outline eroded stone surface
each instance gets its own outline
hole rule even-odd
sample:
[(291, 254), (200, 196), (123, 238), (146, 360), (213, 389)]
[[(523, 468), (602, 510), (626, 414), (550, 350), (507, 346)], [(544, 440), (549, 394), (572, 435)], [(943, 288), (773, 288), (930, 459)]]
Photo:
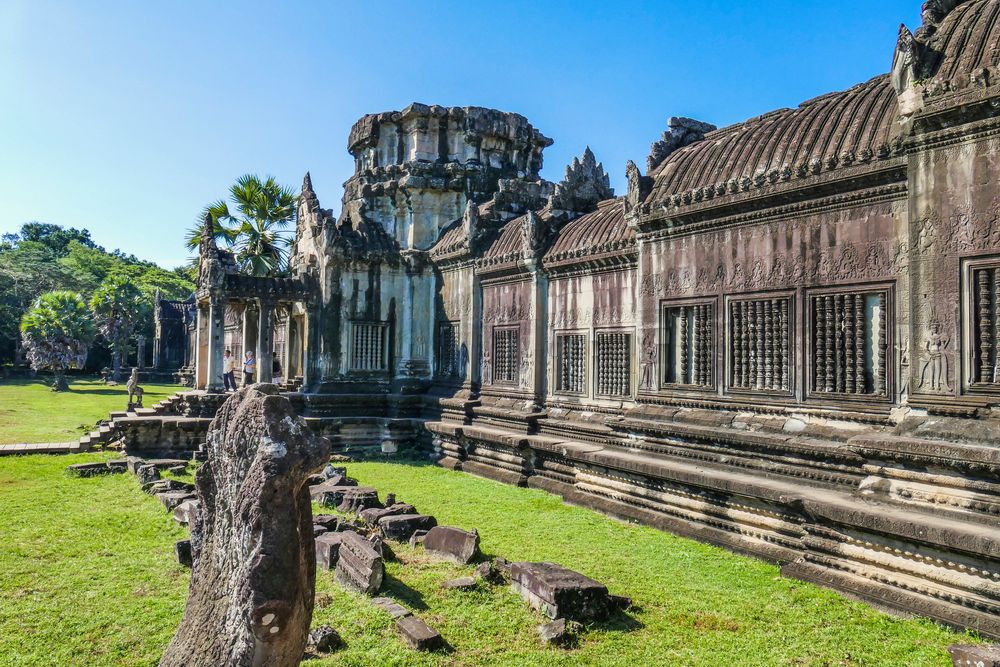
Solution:
[(412, 615), (412, 612), (396, 602), (393, 599), (385, 597), (372, 598), (372, 603), (387, 612), (394, 620)]
[(349, 513), (358, 513), (365, 509), (374, 508), (382, 508), (382, 504), (379, 499), (377, 491), (369, 487), (355, 487), (344, 492), (341, 501), (337, 507), (338, 511)]
[(394, 503), (383, 508), (373, 507), (362, 510), (358, 515), (364, 523), (369, 526), (376, 526), (382, 517), (403, 514), (412, 514), (416, 512), (414, 506), (403, 503)]
[(334, 532), (326, 532), (315, 537), (316, 566), (321, 569), (332, 570), (336, 568), (339, 557), (342, 533)]
[(207, 461), (197, 470), (196, 487), (202, 510), (192, 526), (193, 569), (186, 608), (179, 629), (161, 659), (161, 667), (199, 667), (269, 665), (298, 665), (306, 645), (313, 606), (315, 561), (309, 497), (305, 478), (324, 464), (329, 455), (329, 442), (312, 434), (273, 385), (256, 385), (241, 389), (224, 403), (211, 425), (206, 443)]
[(953, 661), (953, 667), (1000, 667), (1000, 645), (987, 646), (975, 645), (952, 645), (948, 649)]

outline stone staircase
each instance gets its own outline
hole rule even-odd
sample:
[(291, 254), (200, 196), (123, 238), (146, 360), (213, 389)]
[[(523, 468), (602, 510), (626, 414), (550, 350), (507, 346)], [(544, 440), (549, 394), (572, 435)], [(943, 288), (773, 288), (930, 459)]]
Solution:
[(119, 411), (111, 412), (108, 418), (99, 422), (94, 430), (82, 437), (79, 442), (79, 451), (84, 452), (94, 449), (102, 449), (114, 442), (120, 437), (121, 425), (124, 420), (136, 417), (178, 415), (178, 408), (184, 401), (183, 394), (187, 392), (180, 392), (160, 401), (151, 407), (147, 408), (137, 408), (130, 411)]

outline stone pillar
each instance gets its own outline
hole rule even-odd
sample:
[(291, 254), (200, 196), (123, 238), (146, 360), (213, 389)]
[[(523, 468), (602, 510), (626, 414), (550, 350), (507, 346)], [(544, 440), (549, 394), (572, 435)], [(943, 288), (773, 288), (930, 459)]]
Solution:
[(205, 390), (212, 393), (221, 393), (224, 388), (223, 378), (224, 350), (224, 339), (225, 301), (219, 297), (211, 297), (209, 304), (208, 358), (206, 385)]
[(142, 334), (137, 337), (137, 361), (136, 366), (140, 371), (145, 370), (145, 350), (146, 338)]
[(153, 340), (153, 351), (152, 368), (155, 370), (161, 368), (161, 361), (160, 357), (161, 353), (161, 340), (159, 336), (155, 336)]
[(310, 388), (319, 384), (320, 380), (318, 364), (319, 350), (319, 329), (320, 323), (319, 314), (315, 306), (308, 304), (305, 318), (305, 330), (302, 335), (303, 345), (303, 388)]
[(258, 382), (270, 383), (273, 379), (272, 367), (273, 363), (273, 315), (275, 304), (269, 301), (258, 299), (259, 313), (258, 318), (257, 355)]
[(291, 373), (291, 365), (293, 341), (292, 340), (292, 319), (294, 311), (294, 304), (287, 304), (287, 313), (285, 321), (285, 342), (284, 355), (281, 361), (282, 373), (285, 382), (288, 383), (293, 379)]
[(532, 357), (529, 382), (534, 395), (535, 404), (539, 407), (543, 404), (547, 389), (548, 368), (547, 363), (547, 348), (546, 341), (548, 305), (547, 307), (548, 281), (547, 277), (541, 269), (540, 260), (533, 260), (529, 265), (532, 274), (531, 317), (531, 345)]
[(196, 304), (195, 309), (196, 313), (194, 354), (193, 364), (195, 368), (195, 389), (205, 389), (208, 383), (208, 355), (202, 352), (207, 345), (208, 331), (208, 318), (207, 307), (202, 304)]
[(414, 289), (412, 271), (406, 270), (405, 281), (402, 298), (402, 314), (400, 320), (401, 357), (397, 374), (407, 375), (412, 363), (413, 329), (413, 296)]

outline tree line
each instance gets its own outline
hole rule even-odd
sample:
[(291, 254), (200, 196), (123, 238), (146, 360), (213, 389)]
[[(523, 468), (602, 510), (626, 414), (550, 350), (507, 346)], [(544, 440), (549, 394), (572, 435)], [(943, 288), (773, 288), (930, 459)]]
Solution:
[[(116, 381), (135, 335), (153, 336), (153, 308), (156, 292), (166, 299), (183, 300), (193, 292), (197, 270), (196, 261), (170, 271), (117, 250), (109, 252), (94, 242), (89, 231), (30, 221), (17, 233), (0, 236), (0, 366), (14, 361), (20, 347), (33, 368), (51, 370), (55, 376), (54, 389), (66, 389), (65, 371), (72, 368), (96, 369), (110, 364)], [(229, 188), (229, 198), (207, 205), (201, 217), (210, 216), (216, 241), (231, 248), (243, 273), (261, 276), (281, 275), (287, 271), (287, 249), (291, 240), (285, 231), (294, 218), (297, 193), (272, 178), (244, 175)], [(196, 251), (205, 225), (195, 224), (184, 239), (188, 248)]]

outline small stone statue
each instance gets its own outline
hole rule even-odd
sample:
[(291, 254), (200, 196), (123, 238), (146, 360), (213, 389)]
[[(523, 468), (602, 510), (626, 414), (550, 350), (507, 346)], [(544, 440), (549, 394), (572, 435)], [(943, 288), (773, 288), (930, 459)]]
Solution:
[(128, 409), (138, 408), (142, 407), (143, 388), (139, 386), (139, 372), (137, 368), (133, 368), (129, 379), (126, 385), (129, 394), (128, 403)]
[(928, 338), (925, 344), (926, 356), (921, 369), (919, 387), (929, 386), (930, 390), (935, 392), (952, 391), (948, 381), (949, 373), (949, 365), (946, 350), (950, 342), (950, 338), (943, 337), (940, 332), (940, 325), (936, 323), (931, 323)]

